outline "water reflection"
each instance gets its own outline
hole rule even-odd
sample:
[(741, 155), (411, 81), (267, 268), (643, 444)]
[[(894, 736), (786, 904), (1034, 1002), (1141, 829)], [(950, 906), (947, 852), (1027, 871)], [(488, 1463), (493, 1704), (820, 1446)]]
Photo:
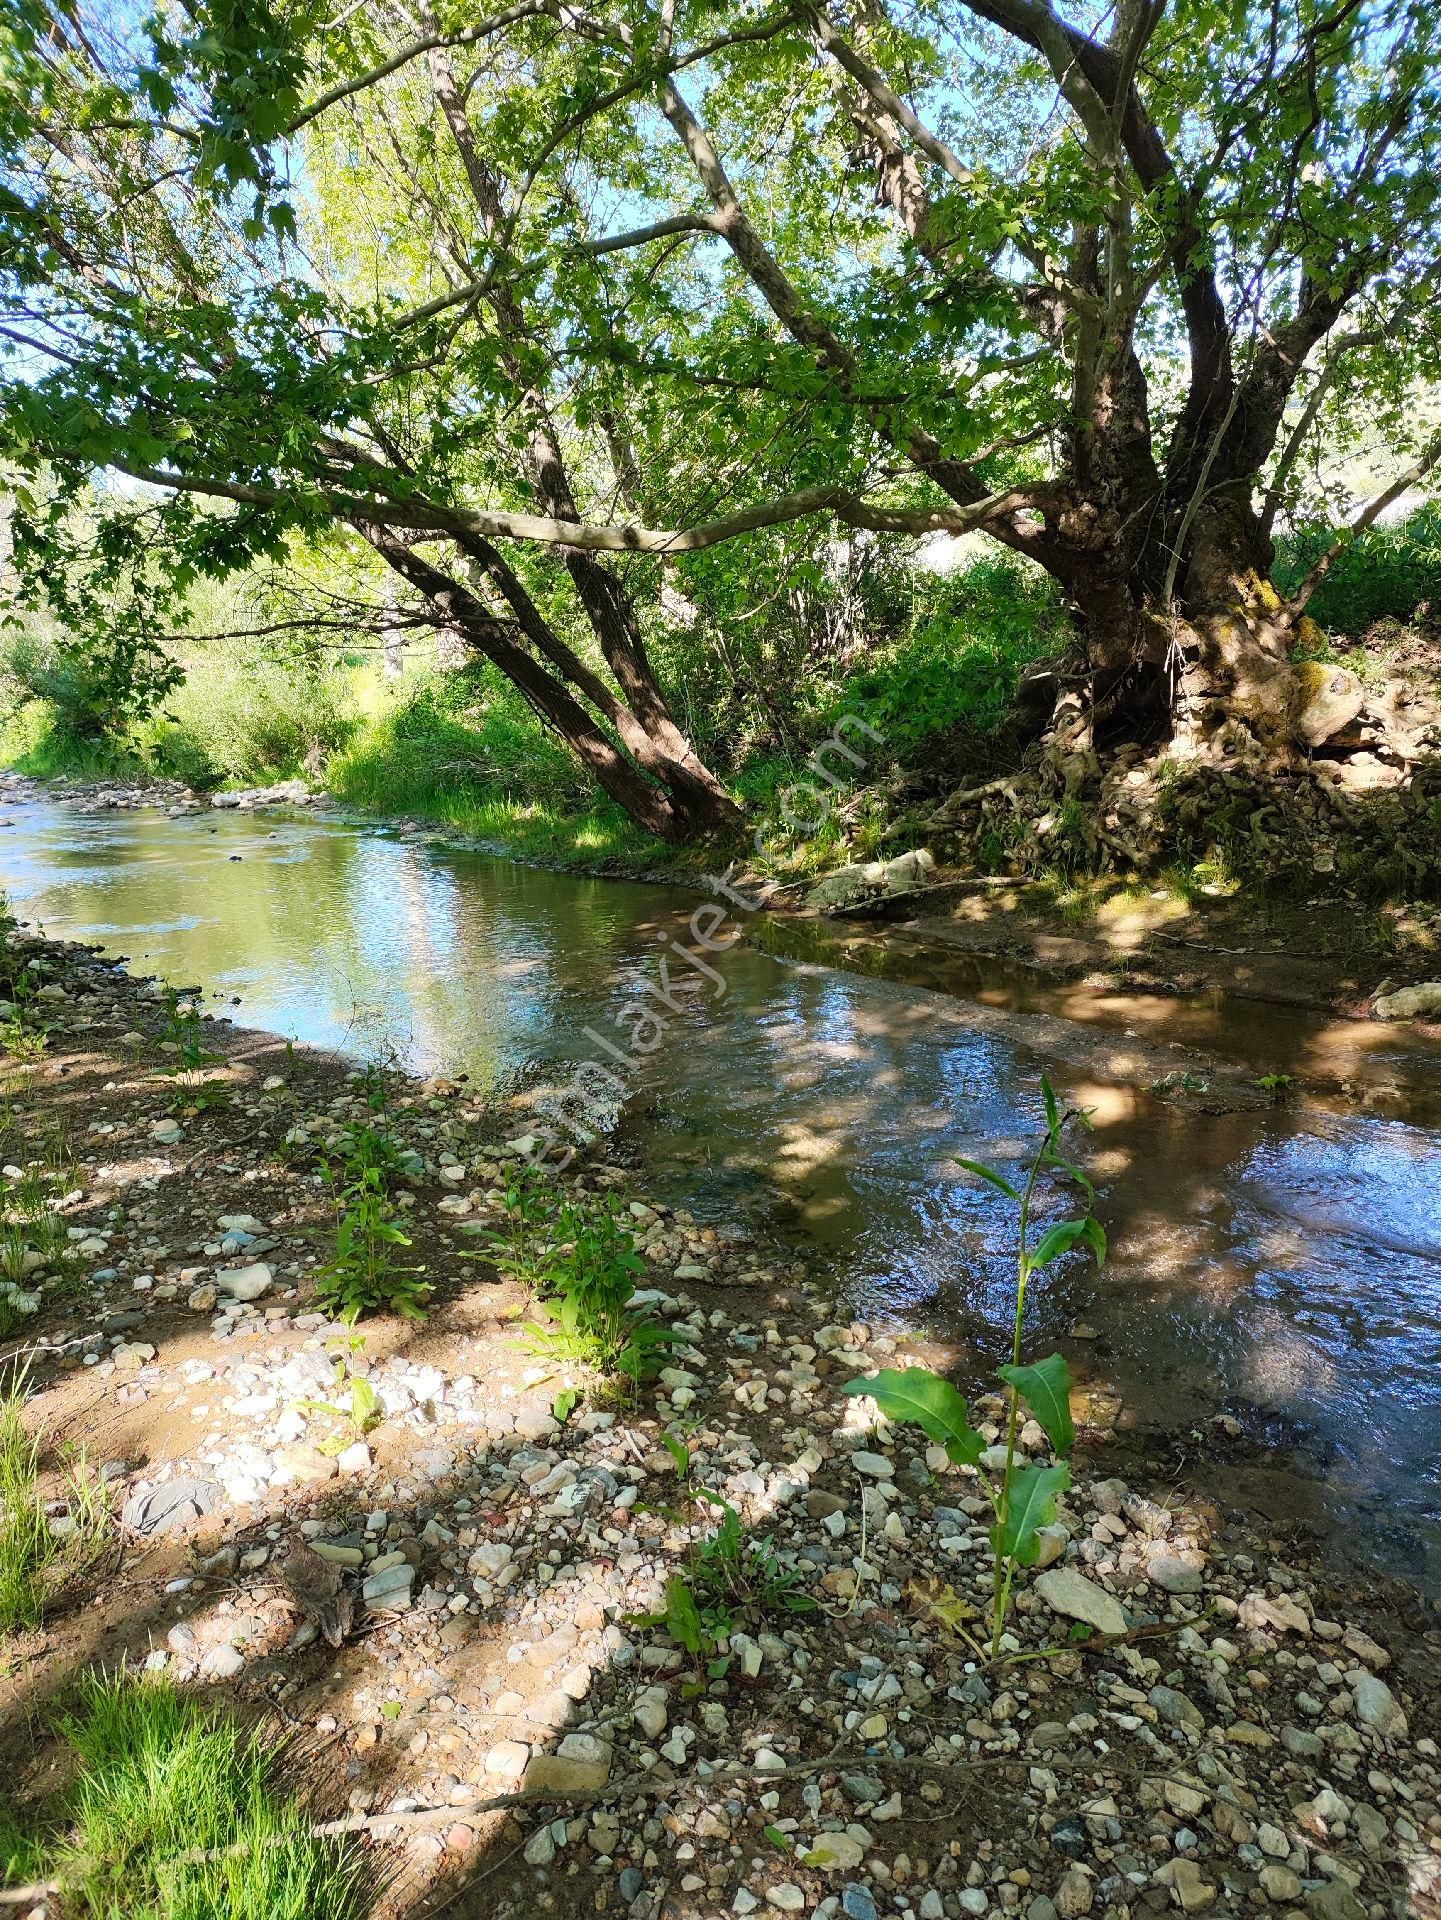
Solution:
[[(845, 935), (786, 927), (725, 956), (725, 996), (696, 977), (642, 1074), (627, 1117), (666, 1195), (719, 1218), (746, 1205), (824, 1248), (839, 1304), (938, 1328), (982, 1372), (998, 1359), (1012, 1273), (998, 1197), (960, 1173), (953, 1158), (1020, 1159), (1046, 1059), (987, 1013), (997, 1006), (1030, 1011), (1027, 1033), (1049, 1047), (1063, 1023), (1202, 1040), (1264, 1069), (1342, 1078), (1375, 1070), (1398, 1117), (1183, 1114), (1135, 1089), (1061, 1063), (1056, 1078), (1095, 1113), (1088, 1155), (1114, 1252), (1100, 1276), (1080, 1255), (1048, 1272), (1033, 1293), (1037, 1344), (1057, 1340), (1116, 1379), (1139, 1412), (1172, 1422), (1202, 1417), (1228, 1401), (1256, 1405), (1302, 1431), (1340, 1513), (1441, 1584), (1441, 1201), (1437, 1134), (1414, 1122), (1437, 1110), (1436, 1057), (1385, 1031), (1227, 1003), (1205, 1006), (1051, 986), (961, 957), (895, 956)], [(420, 1071), (467, 1072), (480, 1090), (515, 1097), (535, 1072), (598, 1055), (586, 1027), (605, 1032), (654, 976), (657, 936), (673, 936), (695, 902), (680, 891), (556, 875), (301, 817), (94, 815), (26, 804), (0, 834), (0, 875), (19, 914), (130, 955), (137, 968), (238, 996), (237, 1018), (323, 1046), (392, 1053)], [(1080, 1321), (1101, 1334), (1095, 1347), (1069, 1338)]]

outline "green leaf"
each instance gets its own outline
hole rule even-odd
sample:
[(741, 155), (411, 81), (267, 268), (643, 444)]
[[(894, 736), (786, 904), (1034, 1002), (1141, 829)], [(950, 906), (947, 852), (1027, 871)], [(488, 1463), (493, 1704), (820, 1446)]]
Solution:
[(683, 1477), (689, 1472), (691, 1461), (690, 1449), (673, 1433), (667, 1431), (660, 1434), (661, 1441), (674, 1463), (678, 1474)]
[(1015, 1388), (1046, 1432), (1056, 1453), (1061, 1456), (1068, 1454), (1074, 1442), (1075, 1430), (1070, 1407), (1072, 1380), (1066, 1360), (1060, 1353), (1054, 1353), (1042, 1360), (1028, 1365), (1004, 1365), (998, 1369), (999, 1377)]
[(552, 1404), (552, 1416), (557, 1422), (564, 1424), (579, 1403), (582, 1397), (580, 1390), (573, 1387), (567, 1387), (557, 1394)]
[(699, 1657), (704, 1640), (704, 1628), (695, 1599), (685, 1579), (677, 1574), (668, 1581), (665, 1592), (665, 1626), (673, 1641), (694, 1657)]
[(1054, 1137), (1059, 1130), (1060, 1122), (1060, 1114), (1057, 1099), (1048, 1076), (1043, 1074), (1041, 1080), (1041, 1085), (1047, 1118), (1049, 1134)]
[(997, 1170), (987, 1164), (955, 1156), (952, 1163), (997, 1188), (1013, 1199), (1019, 1201), (1021, 1196), (1014, 1186)]
[(1060, 1222), (1048, 1229), (1034, 1250), (1026, 1259), (1027, 1273), (1043, 1269), (1083, 1240), (1093, 1249), (1098, 1265), (1104, 1262), (1107, 1250), (1105, 1233), (1099, 1222), (1091, 1217)]
[(1070, 1469), (1066, 1464), (1051, 1467), (1025, 1466), (1016, 1471), (1012, 1479), (1005, 1520), (991, 1529), (992, 1543), (999, 1557), (1011, 1560), (1022, 1567), (1034, 1565), (1039, 1555), (1039, 1530), (1053, 1520), (1059, 1495), (1070, 1485)]
[(944, 1445), (951, 1460), (958, 1464), (975, 1465), (986, 1445), (982, 1436), (970, 1426), (967, 1403), (952, 1384), (926, 1369), (912, 1368), (904, 1370), (885, 1370), (873, 1376), (851, 1381), (841, 1390), (847, 1395), (871, 1395), (890, 1420), (918, 1424), (931, 1440)]

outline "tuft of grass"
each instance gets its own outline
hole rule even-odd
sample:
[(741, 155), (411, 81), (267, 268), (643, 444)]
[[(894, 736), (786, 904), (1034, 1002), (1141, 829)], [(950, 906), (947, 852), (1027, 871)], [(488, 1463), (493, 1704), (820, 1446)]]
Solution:
[(45, 1609), (58, 1592), (91, 1563), (105, 1536), (110, 1518), (102, 1485), (80, 1454), (66, 1464), (64, 1494), (73, 1528), (62, 1534), (53, 1528), (38, 1486), (42, 1441), (24, 1427), (24, 1394), (17, 1388), (0, 1400), (0, 1635), (39, 1626)]
[(51, 1839), (27, 1834), (13, 1815), (0, 1814), (0, 1856), (9, 1850), (15, 1870), (62, 1883), (67, 1911), (91, 1920), (359, 1920), (363, 1907), (356, 1863), (334, 1843), (313, 1836), (309, 1816), (276, 1785), (274, 1747), (185, 1698), (166, 1680), (121, 1673), (84, 1676), (78, 1684), (76, 1710), (61, 1721), (58, 1729), (75, 1756), (76, 1778), (59, 1813), (64, 1830)]

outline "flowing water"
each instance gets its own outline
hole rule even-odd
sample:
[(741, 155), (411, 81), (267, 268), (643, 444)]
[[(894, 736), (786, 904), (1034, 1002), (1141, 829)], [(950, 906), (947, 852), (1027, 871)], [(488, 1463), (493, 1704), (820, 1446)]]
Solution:
[[(956, 1171), (951, 1156), (1015, 1160), (1034, 1128), (1042, 1071), (1095, 1111), (1086, 1153), (1114, 1254), (1100, 1274), (1079, 1254), (1051, 1270), (1033, 1291), (1032, 1346), (1064, 1345), (1079, 1373), (1111, 1381), (1136, 1416), (1175, 1428), (1230, 1407), (1285, 1441), (1284, 1461), (1310, 1475), (1339, 1544), (1441, 1591), (1441, 1050), (1391, 1030), (1239, 1002), (1187, 1002), (1043, 984), (1017, 970), (793, 922), (754, 922), (752, 938), (715, 960), (721, 984), (671, 961), (673, 1007), (623, 1113), (623, 1137), (643, 1155), (652, 1191), (719, 1221), (746, 1215), (822, 1248), (838, 1307), (928, 1332), (963, 1370), (986, 1374), (1001, 1355), (1011, 1273), (1006, 1202)], [(681, 934), (697, 900), (679, 889), (562, 875), (301, 815), (96, 813), (31, 800), (7, 808), (0, 834), (0, 879), (16, 913), (59, 935), (90, 940), (173, 983), (223, 993), (239, 1022), (428, 1072), (467, 1073), (479, 1091), (520, 1099), (603, 1052), (654, 993), (661, 944)], [(1141, 1039), (1202, 1046), (1255, 1072), (1288, 1072), (1333, 1098), (1295, 1111), (1182, 1112), (1143, 1091), (1151, 1075), (1126, 1066)]]

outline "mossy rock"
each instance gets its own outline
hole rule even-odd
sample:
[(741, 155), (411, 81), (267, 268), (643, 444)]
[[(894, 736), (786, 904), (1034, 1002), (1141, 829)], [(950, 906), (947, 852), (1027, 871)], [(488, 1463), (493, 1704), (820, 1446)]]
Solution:
[(1315, 747), (1334, 737), (1358, 717), (1365, 700), (1365, 690), (1357, 675), (1346, 668), (1316, 660), (1298, 662), (1294, 669), (1296, 690), (1294, 720), (1297, 735), (1308, 746)]

